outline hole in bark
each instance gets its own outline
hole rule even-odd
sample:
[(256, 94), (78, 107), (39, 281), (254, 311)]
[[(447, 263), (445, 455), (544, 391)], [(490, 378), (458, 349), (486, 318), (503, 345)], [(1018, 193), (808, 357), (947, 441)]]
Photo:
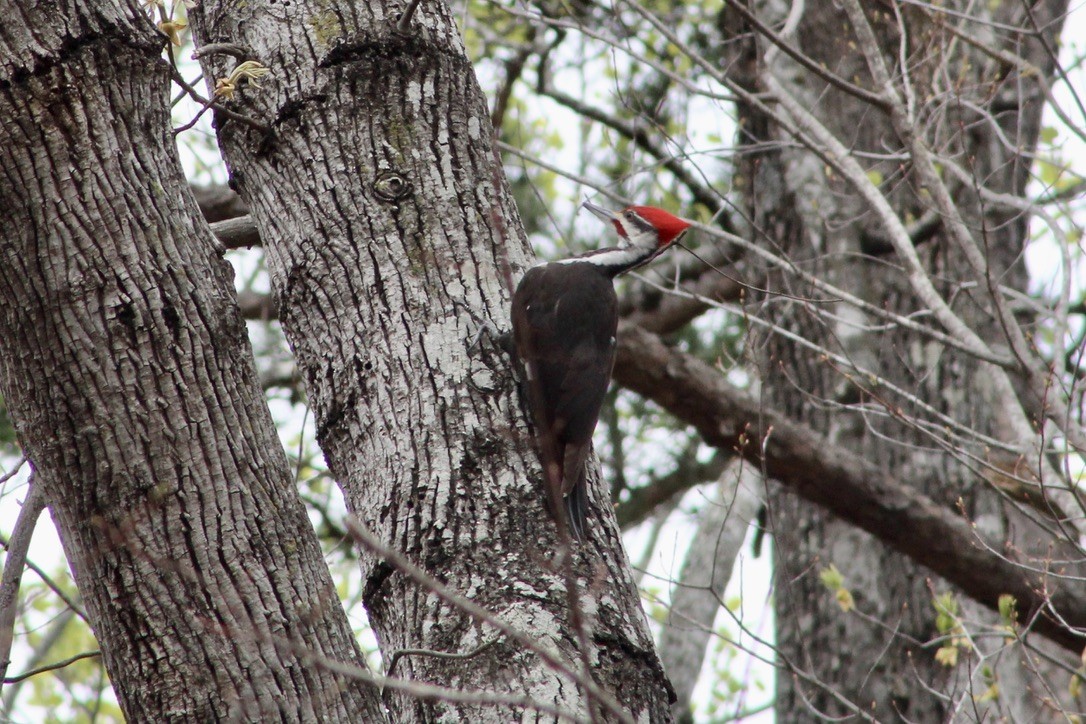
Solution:
[(127, 303), (123, 303), (119, 306), (116, 317), (121, 323), (130, 329), (134, 329), (136, 314), (131, 304)]
[(385, 172), (380, 175), (375, 182), (373, 188), (375, 194), (381, 199), (388, 202), (395, 202), (407, 196), (412, 190), (412, 185), (408, 180), (399, 174), (394, 172)]
[(181, 325), (181, 318), (174, 306), (167, 301), (164, 303), (162, 312), (165, 323), (172, 334), (176, 336), (179, 332)]

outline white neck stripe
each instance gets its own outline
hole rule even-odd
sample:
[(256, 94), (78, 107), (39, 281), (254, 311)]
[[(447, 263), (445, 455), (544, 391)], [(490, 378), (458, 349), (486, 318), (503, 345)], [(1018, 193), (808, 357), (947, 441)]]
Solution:
[(606, 269), (613, 269), (624, 270), (635, 267), (646, 262), (663, 250), (652, 247), (632, 246), (616, 247), (591, 252), (555, 262), (560, 264), (587, 263)]

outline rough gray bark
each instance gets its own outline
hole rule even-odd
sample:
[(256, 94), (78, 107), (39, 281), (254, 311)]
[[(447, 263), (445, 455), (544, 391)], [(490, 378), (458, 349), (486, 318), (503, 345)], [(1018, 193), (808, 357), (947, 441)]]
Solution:
[[(834, 716), (854, 711), (842, 699), (880, 719), (944, 720), (960, 702), (987, 688), (972, 677), (971, 665), (947, 668), (919, 645), (937, 638), (932, 597), (948, 587), (845, 522), (790, 495), (778, 495), (771, 506), (780, 584), (777, 597), (778, 643), (786, 659), (812, 672), (820, 684), (785, 675), (779, 679), (778, 713), (784, 717), (809, 708)], [(982, 524), (983, 533), (1017, 551), (1043, 550), (1037, 530), (978, 476), (969, 458), (940, 448), (928, 433), (905, 419), (916, 412), (909, 402), (847, 375), (819, 353), (772, 335), (763, 348), (764, 389), (771, 404), (892, 475), (902, 475), (933, 500)], [(979, 182), (1003, 194), (1022, 195), (1029, 165), (1023, 158), (1036, 141), (1041, 104), (1035, 102), (1036, 84), (963, 46), (950, 58), (944, 36), (921, 9), (901, 11), (908, 31), (903, 35), (893, 14), (867, 7), (886, 58), (897, 73), (899, 53), (909, 55), (908, 80), (918, 96), (917, 132), (948, 157), (968, 160)], [(752, 215), (763, 234), (806, 269), (877, 306), (908, 314), (923, 307), (894, 256), (867, 244), (879, 227), (878, 217), (813, 153), (787, 149), (762, 156), (750, 166)], [(876, 332), (867, 316), (844, 304), (835, 305), (836, 320), (827, 320), (800, 304), (767, 304), (768, 318), (912, 393), (951, 418), (998, 439), (1007, 432), (999, 416), (1013, 403), (995, 393), (990, 368), (959, 352), (931, 344), (902, 328)], [(907, 149), (884, 112), (825, 83), (775, 49), (767, 69), (851, 150), (878, 156)], [(921, 261), (956, 314), (989, 345), (1007, 344), (989, 296), (992, 285), (975, 277), (950, 233), (940, 229), (920, 246)], [(872, 88), (871, 76), (848, 17), (833, 4), (808, 5), (793, 21), (787, 41), (838, 76)], [(1025, 273), (1019, 257), (1027, 222), (978, 199), (972, 188), (956, 186), (957, 204), (989, 252), (987, 262), (998, 283), (1024, 288)], [(888, 181), (883, 187), (900, 218), (921, 218), (933, 205), (911, 163), (870, 160), (864, 165)], [(1032, 717), (1046, 704), (1025, 686), (1005, 686), (996, 702), (968, 704), (975, 717), (986, 710)], [(831, 563), (840, 569), (863, 617), (843, 614), (816, 574)], [(1025, 26), (1023, 5), (1001, 3), (992, 19), (1011, 25)], [(771, 288), (804, 297), (818, 296), (812, 289), (774, 276)], [(935, 97), (960, 97), (996, 115), (981, 117), (956, 102), (937, 103)], [(791, 135), (770, 123), (760, 140), (792, 141)], [(983, 444), (960, 447), (973, 460), (990, 460)], [(1023, 37), (1014, 50), (1027, 55), (1039, 51), (1037, 40)], [(1046, 20), (1060, 16), (1059, 2), (1038, 8)], [(944, 60), (960, 80), (948, 89), (942, 70)], [(1017, 140), (1018, 149), (1007, 149), (996, 140), (997, 132)], [(991, 617), (968, 617), (978, 625), (995, 623)], [(1041, 67), (1052, 66), (1044, 57), (1034, 57)]]
[(375, 690), (313, 663), (322, 658), (358, 665), (361, 657), (293, 481), (259, 386), (246, 333), (234, 299), (231, 270), (199, 216), (178, 162), (169, 126), (168, 72), (161, 57), (164, 42), (137, 3), (3, 3), (4, 30), (0, 46), (0, 264), (0, 386), (27, 456), (33, 462), (121, 706), (130, 721), (308, 720), (381, 721)]
[(661, 660), (676, 690), (677, 699), (672, 710), (676, 721), (690, 723), (692, 697), (714, 630), (713, 625), (722, 603), (726, 586), (731, 578), (735, 560), (745, 539), (746, 533), (761, 504), (762, 478), (749, 462), (737, 457), (729, 465), (708, 496), (698, 517), (696, 532), (675, 585), (667, 621), (661, 636), (659, 649)]
[[(569, 662), (559, 671), (440, 600), (367, 551), (361, 559), (367, 610), (386, 658), (406, 649), (475, 654), (465, 659), (414, 654), (398, 657), (396, 676), (464, 689), (528, 694), (540, 702), (585, 714), (586, 700), (574, 676), (588, 660), (592, 678), (634, 718), (658, 722), (667, 718), (670, 690), (656, 655), (606, 496), (594, 494), (590, 540), (577, 560), (581, 608), (590, 625), (586, 652), (571, 626), (563, 576), (555, 567), (555, 528), (545, 512), (539, 468), (506, 355), (487, 346), (473, 353), (466, 344), (484, 315), (507, 327), (508, 282), (530, 259), (515, 210), (492, 150), (487, 110), (449, 10), (442, 2), (424, 2), (404, 29), (398, 28), (400, 5), (381, 3), (335, 7), (305, 2), (228, 5), (205, 1), (191, 15), (199, 43), (240, 43), (273, 71), (259, 92), (243, 90), (233, 106), (271, 126), (267, 136), (235, 123), (220, 123), (219, 136), (235, 185), (261, 231), (285, 332), (294, 350), (316, 418), (318, 439), (350, 508), (380, 539), (467, 597), (497, 614)], [(386, 698), (395, 721), (503, 721), (532, 717), (534, 713), (469, 704), (420, 702), (405, 694), (388, 693)], [(208, 77), (226, 76), (234, 61), (213, 56), (204, 62)]]

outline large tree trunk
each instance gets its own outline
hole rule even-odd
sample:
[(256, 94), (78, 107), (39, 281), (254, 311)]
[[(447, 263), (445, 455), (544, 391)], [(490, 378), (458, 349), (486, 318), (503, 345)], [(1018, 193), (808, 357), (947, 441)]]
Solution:
[(0, 388), (46, 497), (123, 711), (131, 721), (319, 720), (380, 721), (383, 717), (375, 690), (315, 663), (324, 660), (360, 665), (361, 658), (304, 508), (295, 493), (286, 460), (257, 382), (250, 346), (234, 298), (231, 270), (199, 217), (175, 154), (168, 113), (169, 72), (160, 56), (164, 42), (136, 3), (68, 3), (3, 5), (4, 31), (0, 54)]
[[(993, 658), (989, 673), (962, 648), (961, 666), (944, 666), (924, 644), (938, 638), (933, 597), (950, 587), (856, 528), (790, 495), (780, 494), (771, 503), (771, 526), (776, 538), (778, 644), (792, 671), (780, 677), (777, 711), (786, 717), (808, 708), (833, 716), (864, 711), (879, 720), (941, 721), (965, 703), (976, 716), (987, 707), (1022, 720), (1038, 716), (1045, 689), (1016, 657)], [(992, 457), (984, 443), (941, 436), (938, 418), (865, 375), (846, 370), (819, 351), (772, 334), (763, 348), (764, 391), (775, 407), (823, 432), (834, 442), (916, 484), (926, 495), (978, 523), (983, 534), (1021, 550), (1037, 552), (1038, 529), (975, 474)], [(747, 141), (785, 141), (784, 150), (761, 155), (750, 165), (752, 214), (758, 229), (804, 269), (881, 308), (908, 315), (925, 308), (890, 249), (879, 247), (880, 220), (816, 154), (788, 148), (792, 135), (752, 112), (744, 129), (756, 135)], [(907, 81), (917, 93), (918, 132), (942, 154), (971, 164), (980, 183), (1001, 194), (1022, 195), (1029, 164), (996, 139), (1000, 132), (1020, 144), (1018, 152), (1028, 153), (1036, 141), (1041, 104), (1030, 100), (1036, 84), (960, 44), (954, 56), (924, 11), (902, 10), (908, 32), (904, 40), (894, 14), (880, 10), (869, 15), (888, 63), (895, 68), (903, 42), (909, 59)], [(1027, 442), (1007, 435), (1007, 418), (1025, 419), (1021, 403), (1006, 397), (993, 367), (899, 327), (887, 329), (846, 303), (799, 301), (827, 296), (813, 288), (775, 275), (773, 289), (795, 295), (792, 301), (776, 299), (764, 309), (772, 321), (911, 394), (947, 417), (1016, 447)], [(878, 159), (907, 147), (883, 111), (828, 84), (774, 48), (768, 71), (851, 150), (859, 154), (871, 177), (885, 180), (883, 188), (901, 219), (919, 219), (935, 205), (910, 163)], [(921, 262), (954, 312), (987, 344), (1006, 344), (990, 295), (991, 281), (975, 276), (950, 232), (918, 240)], [(808, 4), (786, 40), (836, 75), (868, 88), (874, 86), (849, 17), (834, 4)], [(971, 188), (957, 184), (958, 207), (987, 250), (991, 279), (1024, 290), (1026, 276), (1020, 260), (1026, 222), (979, 200)], [(830, 563), (839, 568), (862, 616), (844, 613), (818, 576)], [(961, 89), (944, 87), (945, 74), (959, 79), (970, 101), (998, 115), (998, 125), (953, 103), (936, 103), (933, 97)], [(960, 616), (978, 629), (999, 624), (997, 618), (965, 605)], [(1023, 25), (1023, 6), (1004, 3), (994, 20)], [(978, 639), (980, 650), (991, 656), (1003, 641)], [(998, 698), (980, 698), (994, 680), (1004, 682)], [(1013, 50), (1027, 55), (1040, 47), (1032, 39)], [(1042, 25), (1063, 10), (1041, 7)], [(1033, 59), (1044, 68), (1052, 66), (1042, 54)]]
[[(318, 439), (351, 510), (386, 543), (442, 581), (536, 639), (565, 663), (558, 668), (443, 602), (369, 551), (361, 559), (367, 610), (385, 656), (397, 658), (396, 676), (464, 689), (526, 694), (541, 703), (584, 714), (583, 669), (636, 720), (663, 721), (670, 691), (650, 638), (606, 494), (594, 494), (589, 540), (577, 557), (578, 605), (590, 632), (583, 640), (573, 628), (563, 572), (555, 557), (556, 531), (545, 510), (539, 469), (506, 354), (487, 347), (473, 353), (467, 343), (484, 315), (507, 326), (508, 283), (530, 258), (519, 220), (492, 149), (487, 109), (447, 6), (437, 1), (423, 3), (404, 27), (398, 27), (400, 3), (357, 4), (337, 14), (318, 3), (201, 4), (192, 16), (199, 43), (241, 43), (273, 71), (258, 90), (244, 90), (233, 106), (272, 128), (268, 135), (219, 118), (219, 138), (235, 184), (261, 231), (285, 332), (294, 350), (316, 418)], [(386, 698), (396, 722), (420, 721), (455, 715), (466, 721), (509, 721), (525, 714), (505, 708), (423, 702), (392, 691)], [(212, 55), (204, 61), (208, 78), (226, 76), (235, 61)], [(396, 655), (407, 648), (473, 656)]]

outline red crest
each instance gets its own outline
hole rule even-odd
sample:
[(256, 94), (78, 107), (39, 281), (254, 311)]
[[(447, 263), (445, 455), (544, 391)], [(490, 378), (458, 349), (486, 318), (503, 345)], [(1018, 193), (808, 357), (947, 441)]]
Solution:
[(691, 225), (691, 223), (657, 207), (647, 206), (633, 206), (629, 208), (654, 227), (658, 233), (660, 246), (668, 246)]

